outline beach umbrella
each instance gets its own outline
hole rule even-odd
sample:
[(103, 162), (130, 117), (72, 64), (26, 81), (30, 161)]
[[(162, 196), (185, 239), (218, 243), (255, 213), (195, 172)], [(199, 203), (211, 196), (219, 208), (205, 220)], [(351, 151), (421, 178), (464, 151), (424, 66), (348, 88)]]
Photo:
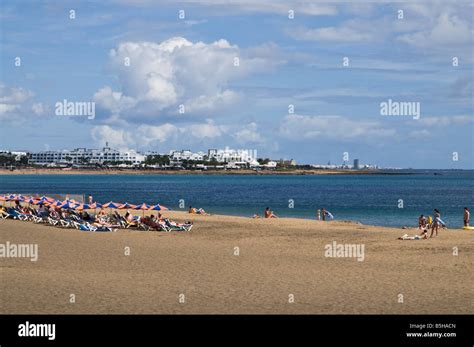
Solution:
[(52, 203), (56, 200), (55, 199), (50, 197), (44, 196), (43, 197), (42, 195), (41, 200), (46, 201), (50, 203)]
[(143, 215), (144, 217), (144, 212), (145, 210), (149, 210), (150, 208), (150, 206), (145, 203), (140, 204), (142, 205), (138, 205), (133, 209), (137, 210), (141, 210), (143, 211)]
[(10, 195), (10, 197), (9, 201), (21, 202), (25, 201), (26, 198), (24, 196), (20, 195), (12, 195), (14, 194)]
[(76, 210), (81, 211), (85, 209), (91, 209), (91, 206), (88, 204), (78, 204), (73, 208)]
[(75, 206), (76, 205), (69, 201), (62, 201), (64, 202), (60, 203), (59, 207), (62, 209), (73, 209)]
[(98, 208), (102, 208), (103, 206), (102, 204), (95, 202), (91, 204), (89, 204), (89, 208), (92, 209), (94, 209), (94, 213), (96, 213), (96, 209)]
[(43, 204), (48, 206), (55, 202), (55, 199), (49, 197), (43, 196), (40, 198), (40, 202), (43, 203)]
[(62, 203), (61, 201), (57, 200), (55, 201), (51, 203), (50, 202), (50, 206), (56, 207), (60, 207)]
[(11, 195), (10, 198), (11, 201), (25, 201), (26, 198), (24, 196), (20, 195)]
[(116, 209), (118, 208), (120, 204), (118, 203), (116, 203), (111, 201), (107, 203), (102, 205), (103, 208), (108, 208), (110, 213), (110, 209)]
[(65, 202), (67, 203), (63, 203), (59, 204), (59, 205), (58, 207), (62, 209), (66, 208), (69, 209), (70, 207), (69, 202)]
[(163, 205), (157, 204), (155, 205), (150, 207), (149, 210), (158, 210), (156, 211), (165, 210), (169, 210), (168, 208)]
[(35, 204), (36, 202), (37, 201), (33, 198), (31, 197), (28, 199), (24, 201), (26, 202), (30, 205), (31, 204)]
[(136, 207), (136, 205), (130, 204), (127, 202), (125, 202), (125, 203), (119, 206), (118, 209), (135, 209)]
[(103, 208), (110, 208), (108, 209), (112, 208), (114, 209), (118, 208), (119, 204), (111, 201), (107, 203), (102, 205)]

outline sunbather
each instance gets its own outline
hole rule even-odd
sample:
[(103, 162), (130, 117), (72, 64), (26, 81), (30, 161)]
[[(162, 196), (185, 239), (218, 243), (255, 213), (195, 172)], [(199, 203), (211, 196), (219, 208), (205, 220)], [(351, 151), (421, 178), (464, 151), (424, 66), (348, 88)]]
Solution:
[(426, 217), (425, 219), (424, 215), (420, 215), (419, 219), (418, 220), (418, 228), (421, 230), (425, 229), (427, 222)]
[(154, 230), (159, 231), (163, 230), (163, 228), (161, 224), (156, 220), (154, 215), (152, 215), (148, 217), (148, 216), (141, 219), (141, 222), (146, 225), (151, 229)]
[(400, 240), (417, 240), (426, 239), (427, 237), (428, 236), (424, 237), (418, 235), (410, 236), (407, 234), (403, 235), (404, 236), (397, 238)]
[(0, 206), (0, 219), (4, 219), (9, 217), (10, 215), (7, 211), (6, 207), (2, 206)]
[(188, 212), (188, 213), (193, 214), (207, 215), (206, 211), (202, 208), (193, 208), (191, 205)]
[(269, 207), (266, 207), (265, 212), (264, 210), (264, 214), (265, 218), (278, 218), (278, 216), (273, 213), (274, 212), (270, 210)]
[(190, 221), (186, 221), (185, 223), (178, 223), (174, 221), (170, 221), (169, 219), (165, 218), (162, 219), (164, 228), (167, 231), (190, 231), (194, 224)]

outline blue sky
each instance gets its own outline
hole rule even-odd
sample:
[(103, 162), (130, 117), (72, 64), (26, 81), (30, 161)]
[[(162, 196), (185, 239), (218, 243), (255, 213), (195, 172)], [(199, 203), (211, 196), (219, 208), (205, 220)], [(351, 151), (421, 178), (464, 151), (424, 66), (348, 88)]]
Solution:
[[(465, 1), (372, 2), (365, 4), (346, 2), (328, 2), (221, 0), (186, 1), (111, 0), (99, 2), (85, 1), (3, 1), (1, 5), (0, 106), (0, 148), (34, 150), (103, 146), (107, 142), (114, 147), (165, 152), (175, 149), (205, 150), (218, 147), (256, 149), (261, 157), (294, 159), (306, 163), (342, 163), (343, 152), (349, 152), (349, 159), (389, 167), (437, 168), (473, 168), (473, 4)], [(55, 104), (65, 99), (72, 102), (95, 102), (96, 118), (55, 115)], [(409, 116), (382, 116), (379, 104), (389, 101), (419, 103), (421, 111), (419, 119)], [(184, 10), (185, 18), (179, 19), (179, 10)], [(21, 58), (21, 66), (15, 66), (16, 57)], [(343, 58), (348, 57), (349, 66), (343, 66)], [(75, 10), (75, 19), (70, 19), (70, 10)], [(294, 19), (289, 18), (289, 10), (294, 10)], [(453, 66), (453, 57), (458, 59), (458, 66)], [(289, 114), (289, 105), (294, 105), (294, 112)], [(179, 112), (180, 105), (184, 105), (184, 113)], [(459, 160), (452, 160), (455, 151)]]

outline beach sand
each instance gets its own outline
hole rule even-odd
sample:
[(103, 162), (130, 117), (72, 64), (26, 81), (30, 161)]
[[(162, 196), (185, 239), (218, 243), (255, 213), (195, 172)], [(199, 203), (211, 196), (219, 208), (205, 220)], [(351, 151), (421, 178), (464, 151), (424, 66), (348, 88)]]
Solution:
[[(401, 241), (396, 238), (406, 233), (413, 235), (415, 230), (392, 229), (345, 222), (323, 222), (287, 218), (268, 220), (226, 216), (191, 216), (183, 212), (166, 212), (165, 215), (180, 220), (193, 220), (195, 225), (190, 233), (171, 233), (124, 230), (108, 233), (93, 233), (10, 220), (0, 221), (0, 243), (38, 243), (39, 259), (35, 263), (26, 258), (0, 258), (0, 312), (28, 314), (43, 313), (138, 313), (142, 314), (217, 313), (385, 314), (443, 314), (474, 313), (474, 232), (457, 230), (441, 231), (439, 237), (427, 240)], [(365, 245), (365, 259), (325, 257), (325, 245), (333, 242)], [(69, 303), (70, 294), (75, 294), (75, 303)], [(458, 247), (459, 255), (453, 256), (453, 247)], [(124, 255), (125, 247), (130, 247), (130, 255)], [(239, 247), (239, 255), (234, 255), (235, 247)]]

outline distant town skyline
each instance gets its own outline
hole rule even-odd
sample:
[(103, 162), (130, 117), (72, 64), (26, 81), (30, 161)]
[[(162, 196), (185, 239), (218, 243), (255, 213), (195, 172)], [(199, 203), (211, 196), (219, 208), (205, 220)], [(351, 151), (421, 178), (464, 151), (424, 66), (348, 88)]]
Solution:
[(0, 70), (0, 149), (34, 151), (81, 147), (102, 147), (106, 141), (113, 148), (163, 151), (186, 148), (252, 148), (270, 158), (292, 158), (301, 163), (342, 163), (346, 152), (351, 163), (354, 159), (384, 167), (472, 169), (474, 125), (473, 104), (474, 73), (472, 3), (465, 1), (388, 2), (363, 4), (347, 2), (240, 0), (231, 3), (220, 1), (111, 0), (104, 3), (46, 0), (41, 2), (4, 0), (0, 5), (2, 24)]
[(331, 163), (330, 159), (327, 163), (303, 162), (298, 162), (292, 158), (277, 158), (258, 154), (257, 150), (253, 149), (219, 148), (209, 148), (206, 150), (179, 149), (174, 149), (167, 152), (160, 152), (152, 150), (142, 151), (131, 149), (119, 149), (110, 147), (107, 142), (103, 148), (88, 148), (84, 147), (41, 150), (34, 151), (22, 150), (12, 150), (0, 149), (0, 155), (8, 155), (15, 156), (18, 162), (21, 157), (27, 156), (29, 164), (50, 164), (54, 163), (71, 164), (89, 164), (109, 162), (128, 162), (132, 165), (136, 165), (143, 164), (147, 158), (159, 156), (168, 156), (172, 162), (179, 162), (183, 160), (192, 161), (207, 161), (213, 158), (218, 162), (224, 162), (228, 163), (237, 162), (244, 162), (252, 166), (258, 166), (257, 160), (263, 160), (267, 162), (273, 162), (291, 166), (311, 166), (322, 169), (333, 168), (351, 168), (358, 169), (362, 168), (377, 169), (383, 169), (379, 165), (375, 165), (371, 163), (364, 162), (357, 158), (350, 160), (347, 152), (341, 162)]

